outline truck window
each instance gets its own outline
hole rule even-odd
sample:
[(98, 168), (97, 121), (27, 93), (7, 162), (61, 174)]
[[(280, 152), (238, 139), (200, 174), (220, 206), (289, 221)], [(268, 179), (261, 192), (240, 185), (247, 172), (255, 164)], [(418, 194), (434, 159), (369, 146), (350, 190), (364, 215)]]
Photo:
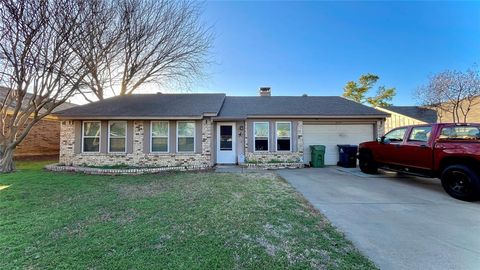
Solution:
[(411, 141), (426, 142), (429, 140), (431, 132), (431, 126), (425, 126), (421, 127), (413, 127), (408, 140)]
[(439, 139), (450, 140), (480, 140), (480, 131), (479, 127), (473, 126), (453, 126), (451, 127), (444, 127), (441, 131), (441, 135), (440, 133)]
[(404, 136), (407, 129), (408, 128), (401, 128), (390, 131), (385, 136), (385, 137), (388, 141), (393, 142), (399, 142), (403, 141)]

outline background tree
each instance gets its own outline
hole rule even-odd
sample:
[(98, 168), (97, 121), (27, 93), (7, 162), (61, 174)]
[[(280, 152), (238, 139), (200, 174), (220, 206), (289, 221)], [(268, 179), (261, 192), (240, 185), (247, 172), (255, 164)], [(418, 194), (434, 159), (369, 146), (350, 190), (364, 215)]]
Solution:
[(368, 74), (361, 75), (358, 82), (350, 81), (345, 85), (344, 90), (343, 96), (347, 98), (355, 101), (361, 103), (367, 103), (375, 107), (379, 106), (382, 107), (390, 106), (389, 101), (392, 100), (396, 93), (395, 88), (387, 88), (384, 86), (380, 86), (377, 91), (375, 95), (368, 97), (367, 94), (379, 80), (379, 76), (373, 74), (367, 73)]
[(83, 24), (87, 18), (83, 12), (86, 2), (80, 0), (72, 1), (65, 0), (51, 1), (29, 0), (0, 0), (0, 83), (8, 88), (9, 92), (4, 100), (0, 100), (0, 172), (9, 172), (14, 170), (13, 155), (16, 146), (20, 144), (34, 125), (79, 90), (85, 73), (83, 63), (75, 52), (83, 41), (86, 35), (78, 26)]
[(121, 0), (117, 1), (109, 0), (93, 0), (89, 8), (92, 9), (90, 23), (86, 26), (91, 34), (86, 41), (81, 55), (85, 62), (88, 73), (84, 82), (89, 88), (95, 99), (102, 99), (109, 95), (124, 95), (131, 94), (145, 83), (165, 83), (175, 80), (188, 80), (200, 75), (204, 64), (208, 63), (208, 53), (212, 39), (208, 28), (203, 25), (200, 20), (201, 10), (199, 4), (192, 1)]
[(419, 88), (416, 94), (417, 98), (422, 105), (429, 107), (437, 111), (437, 115), (441, 121), (448, 119), (448, 120), (456, 123), (467, 122), (469, 114), (474, 106), (480, 104), (480, 74), (477, 65), (464, 71), (447, 70), (432, 76), (427, 84)]

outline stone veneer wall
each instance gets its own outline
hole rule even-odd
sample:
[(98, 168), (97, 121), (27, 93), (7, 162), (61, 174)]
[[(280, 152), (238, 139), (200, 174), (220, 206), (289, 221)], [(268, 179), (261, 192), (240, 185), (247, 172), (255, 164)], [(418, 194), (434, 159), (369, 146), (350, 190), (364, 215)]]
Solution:
[(375, 125), (376, 127), (376, 137), (380, 137), (384, 135), (385, 135), (385, 121), (383, 120), (379, 120), (381, 121), (377, 121)]
[(204, 119), (202, 122), (202, 138), (195, 138), (202, 141), (202, 153), (144, 153), (144, 136), (149, 136), (149, 134), (144, 134), (144, 120), (133, 121), (133, 153), (76, 153), (75, 148), (75, 121), (62, 121), (60, 135), (61, 139), (60, 146), (60, 154), (59, 163), (65, 165), (72, 165), (77, 166), (84, 165), (107, 166), (123, 164), (131, 166), (154, 167), (171, 167), (184, 166), (211, 167), (213, 164), (211, 149), (213, 132), (212, 131), (213, 126), (211, 119)]
[(255, 163), (261, 163), (284, 162), (288, 163), (293, 162), (298, 162), (303, 163), (303, 151), (304, 147), (303, 142), (303, 121), (298, 120), (296, 126), (297, 127), (296, 134), (296, 138), (293, 138), (291, 143), (293, 144), (293, 140), (296, 139), (297, 141), (297, 151), (285, 152), (278, 152), (274, 151), (264, 152), (256, 152), (248, 150), (248, 136), (253, 136), (253, 131), (248, 131), (249, 125), (245, 124), (245, 154), (246, 162)]

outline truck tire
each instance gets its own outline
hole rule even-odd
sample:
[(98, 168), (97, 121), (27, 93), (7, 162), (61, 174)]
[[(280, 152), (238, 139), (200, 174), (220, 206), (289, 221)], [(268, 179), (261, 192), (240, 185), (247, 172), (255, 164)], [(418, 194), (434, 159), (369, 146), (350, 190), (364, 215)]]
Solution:
[(374, 174), (378, 173), (378, 166), (374, 159), (372, 154), (368, 152), (362, 151), (359, 155), (359, 166), (362, 172), (368, 174)]
[(469, 167), (465, 165), (457, 164), (459, 165), (451, 165), (445, 168), (441, 174), (441, 182), (444, 189), (449, 195), (457, 199), (465, 201), (474, 201), (479, 199), (480, 195), (480, 177), (474, 170)]

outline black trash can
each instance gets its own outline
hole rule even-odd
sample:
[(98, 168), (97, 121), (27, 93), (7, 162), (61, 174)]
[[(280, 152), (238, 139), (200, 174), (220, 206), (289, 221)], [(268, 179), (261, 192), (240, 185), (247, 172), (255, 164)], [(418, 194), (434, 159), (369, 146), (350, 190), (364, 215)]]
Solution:
[(354, 145), (337, 145), (339, 150), (339, 160), (337, 164), (339, 166), (347, 168), (354, 168), (356, 167), (358, 146)]

